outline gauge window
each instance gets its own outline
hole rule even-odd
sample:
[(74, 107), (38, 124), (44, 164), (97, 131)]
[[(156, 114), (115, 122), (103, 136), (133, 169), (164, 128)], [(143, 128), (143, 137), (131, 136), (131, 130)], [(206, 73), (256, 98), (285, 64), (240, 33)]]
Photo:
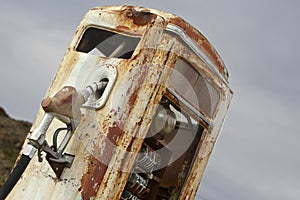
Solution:
[(84, 33), (76, 49), (77, 51), (94, 55), (97, 55), (103, 57), (130, 59), (140, 40), (140, 37), (132, 36), (106, 30), (93, 27), (89, 27)]
[(199, 109), (203, 112), (210, 117), (212, 117), (215, 111), (220, 98), (217, 90), (202, 76), (198, 72), (191, 64), (182, 58), (178, 58), (175, 64), (174, 69), (171, 75), (170, 79), (170, 83), (174, 90), (184, 98), (195, 107)]
[(195, 119), (190, 116), (183, 110), (175, 104), (170, 99), (163, 97), (156, 111), (146, 137), (138, 154), (124, 190), (121, 199), (124, 200), (132, 199), (149, 200), (179, 199), (181, 193), (188, 180), (189, 174), (201, 144), (201, 139), (204, 134), (204, 128)]

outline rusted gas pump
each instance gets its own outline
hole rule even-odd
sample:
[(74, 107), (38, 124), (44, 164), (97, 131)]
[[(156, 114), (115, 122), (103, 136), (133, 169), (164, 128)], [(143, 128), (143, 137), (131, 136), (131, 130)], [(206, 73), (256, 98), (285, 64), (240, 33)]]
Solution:
[[(228, 73), (219, 55), (203, 35), (178, 16), (160, 11), (139, 7), (119, 6), (93, 8), (86, 14), (79, 26), (45, 98), (42, 103), (42, 107), (24, 145), (23, 155), (33, 158), (29, 165), (8, 196), (8, 199), (110, 199), (193, 199), (195, 195), (214, 145), (223, 123), (233, 93), (228, 84)], [(42, 160), (44, 154), (47, 159)]]

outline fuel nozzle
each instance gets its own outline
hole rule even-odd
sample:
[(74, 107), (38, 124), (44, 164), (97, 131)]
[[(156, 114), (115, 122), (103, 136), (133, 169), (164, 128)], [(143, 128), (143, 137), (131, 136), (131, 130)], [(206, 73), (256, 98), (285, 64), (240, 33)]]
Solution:
[[(71, 155), (64, 152), (72, 136), (77, 124), (81, 117), (81, 113), (80, 109), (83, 104), (88, 101), (89, 97), (93, 95), (98, 92), (103, 92), (107, 84), (106, 79), (97, 83), (89, 84), (85, 89), (77, 91), (75, 87), (71, 86), (65, 86), (60, 90), (52, 97), (48, 97), (43, 100), (41, 104), (43, 109), (44, 109), (45, 113), (39, 125), (32, 131), (28, 137), (29, 142), (25, 147), (22, 154), (27, 157), (32, 158), (38, 150), (38, 158), (39, 162), (42, 162), (42, 152), (46, 152), (46, 158), (52, 168), (59, 179), (65, 167), (66, 168), (70, 168), (74, 159), (74, 155)], [(55, 117), (65, 123), (68, 127), (58, 128), (53, 135), (53, 144), (51, 147), (46, 140), (46, 132)], [(62, 132), (66, 133), (65, 134), (60, 144), (57, 143), (58, 135)]]
[(61, 118), (64, 117), (74, 119), (79, 119), (81, 114), (80, 110), (80, 106), (84, 103), (84, 98), (77, 91), (74, 87), (70, 86), (65, 86), (60, 90), (51, 98), (52, 97), (47, 97), (42, 101), (41, 105), (43, 109), (46, 113), (51, 113), (58, 114), (60, 119), (63, 121), (67, 121), (66, 120)]
[(42, 101), (41, 105), (43, 109), (46, 113), (54, 113), (56, 117), (67, 124), (72, 120), (80, 120), (81, 116), (81, 112), (80, 109), (83, 104), (87, 101), (90, 96), (94, 94), (98, 91), (102, 91), (106, 86), (108, 81), (104, 80), (97, 83), (96, 83), (89, 85), (85, 88), (85, 89), (77, 91), (75, 87), (71, 86), (65, 86), (60, 90), (52, 97), (47, 97)]

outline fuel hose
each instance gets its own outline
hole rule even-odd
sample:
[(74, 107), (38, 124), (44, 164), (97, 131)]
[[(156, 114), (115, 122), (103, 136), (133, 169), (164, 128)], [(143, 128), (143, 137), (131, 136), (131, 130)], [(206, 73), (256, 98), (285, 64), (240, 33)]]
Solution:
[(31, 159), (30, 157), (22, 154), (20, 160), (12, 171), (8, 178), (0, 190), (0, 200), (4, 200), (12, 190), (18, 181), (28, 165)]

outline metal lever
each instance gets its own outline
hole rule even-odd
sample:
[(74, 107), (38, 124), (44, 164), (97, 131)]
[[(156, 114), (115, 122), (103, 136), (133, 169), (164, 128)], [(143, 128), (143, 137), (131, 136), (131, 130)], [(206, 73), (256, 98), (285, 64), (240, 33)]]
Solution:
[[(75, 156), (65, 153), (63, 153), (69, 142), (74, 131), (73, 131), (71, 127), (66, 127), (68, 128), (60, 128), (56, 130), (53, 136), (53, 146), (50, 147), (50, 152), (48, 148), (43, 150), (47, 153), (46, 158), (48, 162), (52, 168), (58, 178), (60, 178), (61, 175), (65, 167), (66, 168), (70, 168), (73, 162)], [(65, 131), (66, 130), (67, 131), (60, 145), (57, 144), (57, 139), (58, 135), (61, 131)], [(56, 153), (53, 156), (52, 152)]]

